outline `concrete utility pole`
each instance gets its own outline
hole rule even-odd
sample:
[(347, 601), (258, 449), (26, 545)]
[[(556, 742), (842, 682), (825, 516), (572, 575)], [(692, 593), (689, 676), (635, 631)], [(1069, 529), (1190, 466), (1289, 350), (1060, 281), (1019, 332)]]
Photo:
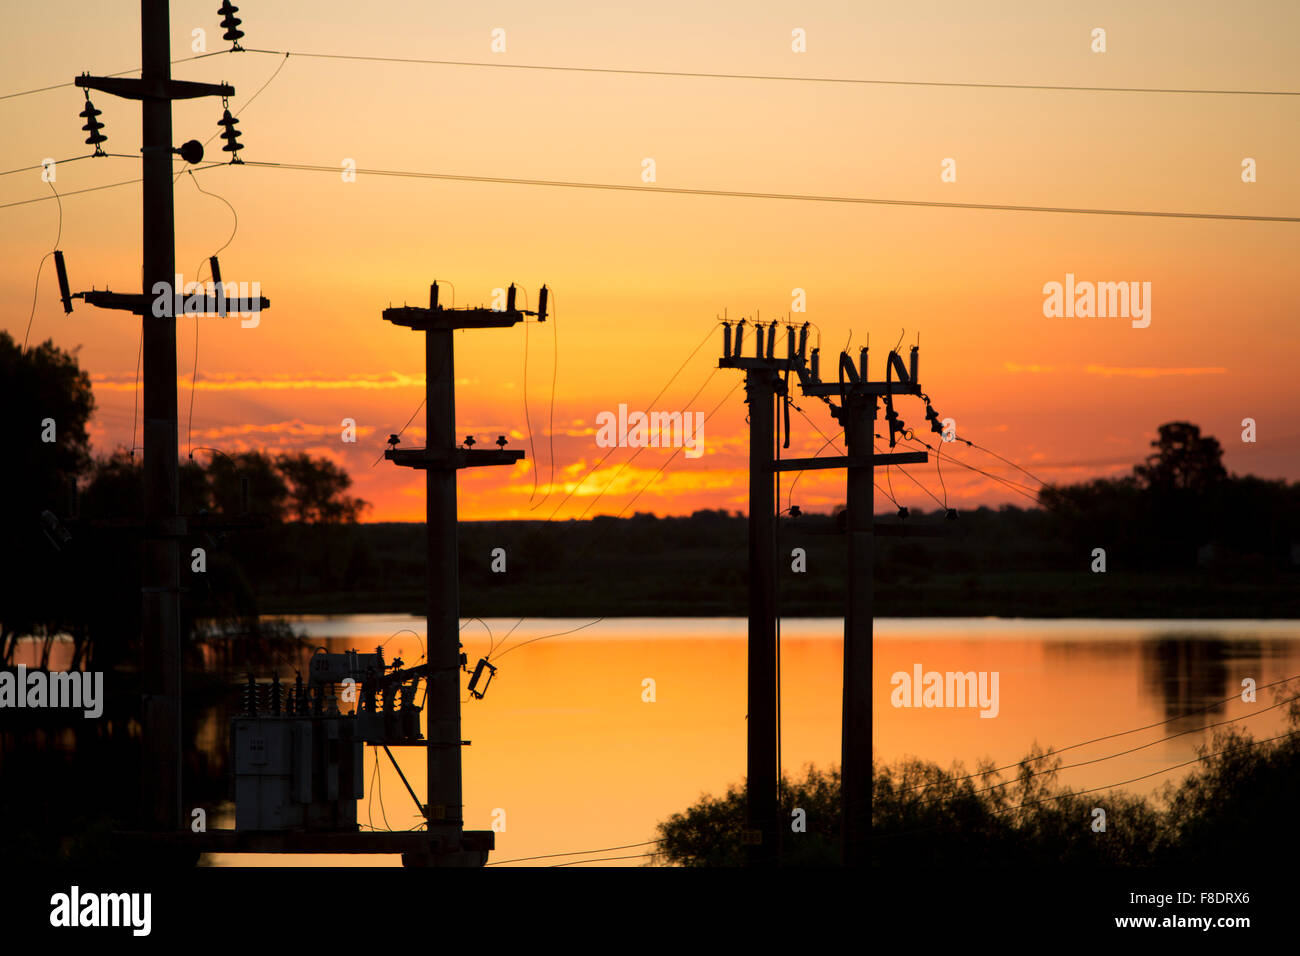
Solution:
[(725, 326), (724, 354), (718, 367), (745, 369), (750, 434), (748, 548), (749, 573), (748, 616), (747, 829), (745, 840), (748, 864), (755, 866), (773, 866), (779, 861), (781, 830), (778, 820), (779, 772), (778, 760), (776, 610), (775, 497), (775, 397), (787, 391), (780, 374), (796, 368), (795, 356), (774, 358), (776, 326), (755, 325), (755, 354), (750, 359), (742, 356), (744, 321), (736, 325), (734, 351), (731, 326)]
[[(788, 326), (785, 357), (775, 357), (776, 324), (754, 326), (756, 341), (753, 357), (743, 357), (744, 319), (733, 327), (724, 321), (724, 351), (718, 367), (744, 369), (750, 410), (748, 744), (747, 795), (748, 828), (744, 836), (750, 865), (771, 865), (779, 862), (782, 829), (778, 820), (778, 730), (777, 719), (775, 524), (774, 481), (776, 472), (845, 468), (847, 472), (845, 621), (841, 771), (844, 863), (853, 866), (867, 864), (871, 814), (872, 727), (873, 553), (875, 532), (900, 533), (898, 525), (874, 526), (874, 466), (926, 462), (926, 452), (874, 453), (874, 425), (880, 396), (886, 396), (892, 438), (902, 425), (892, 409), (893, 395), (919, 395), (917, 349), (912, 350), (910, 371), (893, 351), (888, 360), (886, 382), (870, 382), (867, 373), (867, 350), (862, 348), (858, 365), (842, 352), (837, 382), (820, 381), (818, 348), (807, 353), (808, 323), (798, 331)], [(775, 459), (774, 398), (789, 398), (782, 374), (796, 373), (803, 393), (826, 401), (845, 430), (846, 457)]]
[(429, 308), (404, 307), (384, 309), (383, 317), (394, 324), (425, 333), (427, 445), (422, 449), (397, 450), (394, 435), (384, 456), (398, 465), (426, 471), (427, 495), (427, 651), (428, 655), (427, 804), (424, 809), (430, 837), (429, 862), (445, 865), (466, 865), (481, 861), (486, 855), (466, 851), (463, 813), (460, 705), (459, 675), (462, 665), (459, 623), (457, 472), (463, 468), (514, 464), (523, 458), (523, 451), (481, 450), (458, 447), (455, 425), (453, 330), (511, 327), (533, 313), (544, 322), (548, 292), (542, 287), (537, 314), (515, 308), (515, 286), (509, 288), (507, 309), (447, 309), (439, 306), (437, 282), (431, 286)]
[(844, 814), (844, 861), (846, 865), (867, 864), (867, 859), (858, 855), (865, 849), (871, 823), (870, 790), (872, 755), (872, 698), (871, 683), (873, 656), (874, 484), (873, 437), (877, 403), (875, 396), (852, 394), (845, 397), (843, 405), (846, 451), (851, 463), (847, 469), (847, 494), (846, 499), (847, 573), (845, 635), (843, 653), (842, 751), (841, 780)]
[(771, 369), (751, 368), (746, 371), (746, 387), (750, 424), (748, 549), (750, 574), (748, 632), (748, 662), (747, 785), (750, 828), (759, 838), (748, 849), (751, 864), (772, 865), (779, 855), (779, 833), (776, 823), (779, 779), (777, 729), (776, 611), (774, 530), (777, 522), (773, 510), (775, 471), (773, 465), (774, 423), (774, 400), (780, 381)]
[[(840, 355), (839, 382), (820, 383), (816, 369), (799, 374), (802, 392), (818, 398), (840, 397), (839, 407), (832, 404), (832, 414), (845, 429), (846, 458), (790, 460), (781, 463), (795, 471), (807, 467), (845, 467), (847, 472), (846, 516), (846, 579), (843, 681), (841, 775), (843, 826), (842, 860), (846, 866), (865, 866), (870, 862), (868, 845), (871, 822), (873, 620), (874, 612), (873, 579), (874, 532), (874, 466), (892, 464), (926, 463), (927, 452), (874, 453), (874, 429), (880, 395), (889, 396), (892, 416), (892, 395), (920, 395), (917, 349), (912, 350), (910, 371), (904, 368), (896, 352), (889, 353), (886, 382), (870, 382), (867, 368), (868, 350), (863, 348), (856, 367), (847, 352)], [(880, 531), (903, 532), (897, 525), (882, 525)], [(891, 418), (891, 445), (894, 422)]]
[(144, 762), (142, 806), (149, 808), (153, 830), (176, 830), (182, 827), (181, 783), (183, 762), (181, 709), (183, 645), (180, 618), (180, 542), (186, 530), (179, 509), (175, 312), (158, 318), (146, 306), (159, 282), (175, 295), (174, 226), (171, 104), (174, 99), (234, 95), (233, 86), (176, 81), (170, 77), (169, 11), (167, 0), (141, 0), (141, 78), (133, 79), (76, 76), (75, 85), (142, 102), (143, 286), (141, 296), (82, 294), (88, 303), (140, 313), (142, 325), (145, 544), (143, 550), (142, 613)]

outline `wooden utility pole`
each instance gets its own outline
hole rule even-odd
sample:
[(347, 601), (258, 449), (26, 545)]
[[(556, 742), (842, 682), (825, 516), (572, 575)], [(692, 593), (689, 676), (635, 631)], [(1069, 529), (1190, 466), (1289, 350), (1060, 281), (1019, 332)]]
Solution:
[[(437, 282), (431, 284), (429, 308), (403, 307), (383, 310), (384, 320), (425, 334), (427, 447), (420, 449), (397, 449), (394, 435), (384, 456), (398, 465), (426, 471), (427, 497), (427, 648), (429, 669), (427, 715), (427, 803), (424, 810), (428, 824), (429, 848), (423, 862), (439, 865), (480, 865), (487, 854), (466, 844), (463, 818), (462, 771), (459, 675), (462, 668), (459, 621), (457, 472), (463, 468), (514, 464), (523, 458), (523, 451), (458, 447), (455, 425), (453, 330), (511, 327), (533, 313), (545, 320), (547, 289), (541, 289), (538, 314), (515, 309), (515, 286), (510, 286), (507, 309), (449, 309), (439, 306)], [(406, 858), (416, 863), (414, 854)]]
[(75, 85), (142, 102), (142, 176), (143, 288), (140, 296), (96, 297), (90, 292), (82, 296), (92, 304), (138, 312), (142, 323), (145, 542), (143, 546), (142, 616), (143, 752), (142, 806), (150, 808), (152, 830), (178, 830), (185, 818), (180, 799), (183, 759), (181, 714), (183, 645), (180, 617), (180, 543), (186, 527), (179, 513), (175, 308), (158, 318), (147, 306), (161, 282), (173, 303), (182, 290), (172, 288), (175, 280), (172, 123), (171, 104), (174, 99), (234, 95), (233, 86), (176, 81), (170, 78), (169, 9), (167, 0), (141, 0), (141, 78), (134, 79), (76, 76)]

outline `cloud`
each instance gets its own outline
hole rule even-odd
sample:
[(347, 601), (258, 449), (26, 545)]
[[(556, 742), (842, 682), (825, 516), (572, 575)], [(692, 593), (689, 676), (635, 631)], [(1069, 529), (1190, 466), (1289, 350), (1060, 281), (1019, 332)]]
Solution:
[(1015, 373), (1022, 372), (1037, 373), (1050, 372), (1055, 370), (1055, 366), (1045, 365), (1024, 365), (1008, 361), (1003, 363), (1005, 370)]
[[(341, 435), (340, 426), (307, 423), (297, 419), (287, 421), (267, 423), (251, 423), (195, 429), (191, 432), (193, 439), (218, 440), (256, 436), (299, 438), (317, 438), (330, 437), (336, 439)], [(356, 434), (362, 437), (372, 434), (377, 430), (372, 426), (357, 425)]]
[[(235, 373), (210, 373), (195, 381), (192, 387), (197, 391), (218, 392), (235, 391), (344, 390), (350, 389), (367, 390), (380, 390), (425, 387), (425, 375), (410, 375), (398, 372), (354, 374), (339, 378), (322, 378), (298, 377), (285, 373), (263, 378), (244, 378)], [(106, 391), (136, 391), (137, 385), (135, 376), (112, 376), (94, 373), (91, 377), (94, 389)], [(188, 376), (177, 376), (177, 387), (187, 391), (192, 385)], [(457, 384), (466, 384), (467, 380), (458, 380)]]
[(1087, 365), (1084, 369), (1085, 374), (1098, 375), (1105, 377), (1122, 376), (1145, 378), (1172, 376), (1192, 376), (1226, 374), (1228, 369), (1221, 367), (1117, 367), (1093, 365)]

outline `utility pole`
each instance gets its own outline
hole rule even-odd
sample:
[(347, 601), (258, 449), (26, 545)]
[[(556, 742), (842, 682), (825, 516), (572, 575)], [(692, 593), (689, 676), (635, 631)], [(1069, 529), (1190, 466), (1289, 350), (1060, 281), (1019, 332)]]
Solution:
[[(895, 351), (888, 355), (885, 381), (869, 381), (866, 348), (862, 349), (857, 363), (841, 352), (837, 382), (820, 381), (818, 348), (807, 352), (808, 323), (798, 331), (788, 325), (785, 357), (775, 357), (776, 323), (754, 325), (756, 341), (754, 357), (743, 357), (744, 319), (734, 326), (724, 321), (724, 350), (718, 367), (745, 369), (750, 431), (749, 605), (747, 827), (744, 837), (750, 865), (770, 865), (779, 861), (777, 704), (774, 476), (778, 472), (845, 468), (847, 473), (845, 627), (844, 636), (841, 763), (843, 862), (854, 867), (867, 864), (871, 821), (873, 614), (873, 557), (875, 533), (913, 533), (896, 525), (874, 525), (874, 466), (927, 462), (926, 452), (874, 453), (874, 429), (880, 396), (885, 398), (892, 448), (896, 434), (906, 430), (893, 408), (894, 395), (922, 395), (918, 380), (918, 349), (913, 347), (909, 369)], [(846, 456), (774, 460), (774, 398), (790, 399), (782, 374), (796, 373), (803, 393), (824, 400), (845, 430)], [(927, 402), (928, 420), (936, 420)]]
[(877, 402), (876, 396), (856, 394), (846, 395), (842, 409), (847, 455), (852, 463), (847, 469), (846, 523), (847, 549), (847, 590), (843, 669), (841, 785), (843, 789), (843, 860), (846, 865), (867, 864), (867, 860), (858, 856), (865, 847), (870, 825), (870, 786), (872, 766), (872, 708), (871, 685), (873, 653), (874, 484), (873, 439)]
[[(781, 464), (795, 470), (807, 467), (846, 467), (847, 476), (845, 528), (847, 561), (844, 629), (841, 776), (842, 802), (842, 860), (847, 867), (868, 865), (871, 820), (873, 619), (874, 615), (874, 469), (877, 465), (926, 463), (927, 452), (874, 453), (874, 430), (880, 396), (885, 396), (892, 448), (896, 434), (904, 429), (891, 404), (894, 395), (921, 395), (918, 374), (918, 349), (913, 347), (909, 370), (895, 351), (888, 354), (885, 381), (871, 382), (868, 373), (868, 349), (862, 348), (856, 366), (847, 352), (841, 352), (837, 383), (820, 382), (816, 349), (811, 369), (799, 372), (802, 393), (827, 400), (837, 421), (845, 428), (846, 458), (789, 460)], [(898, 525), (882, 525), (880, 531), (904, 532)], [(828, 400), (832, 395), (840, 398), (839, 406)]]
[(151, 830), (179, 830), (185, 817), (180, 800), (183, 758), (181, 717), (183, 644), (180, 617), (180, 543), (187, 525), (179, 515), (178, 432), (177, 426), (175, 308), (159, 318), (146, 305), (162, 283), (173, 303), (182, 290), (172, 288), (175, 279), (173, 183), (172, 154), (182, 151), (173, 148), (171, 102), (176, 99), (234, 95), (233, 86), (172, 80), (170, 76), (169, 11), (168, 0), (141, 0), (141, 78), (135, 79), (77, 76), (74, 85), (142, 102), (143, 286), (140, 296), (87, 293), (79, 295), (91, 304), (137, 312), (142, 321), (144, 486), (145, 539), (142, 566), (142, 605), (143, 757), (144, 763), (142, 806), (149, 808)]
[(718, 367), (744, 369), (750, 428), (748, 550), (749, 581), (748, 612), (747, 830), (744, 836), (747, 860), (750, 866), (774, 866), (779, 862), (781, 830), (778, 823), (779, 768), (778, 763), (776, 609), (776, 574), (774, 501), (776, 465), (774, 460), (776, 395), (786, 395), (786, 387), (780, 373), (795, 369), (797, 360), (792, 353), (780, 359), (774, 356), (776, 325), (755, 324), (755, 356), (747, 358), (742, 355), (745, 322), (736, 325), (733, 350), (731, 325), (725, 325), (724, 354)]
[(538, 313), (515, 309), (516, 288), (510, 285), (506, 309), (450, 309), (439, 306), (437, 282), (431, 284), (429, 308), (405, 307), (384, 309), (383, 318), (393, 324), (425, 333), (427, 443), (423, 449), (397, 449), (397, 435), (392, 436), (384, 457), (398, 465), (426, 471), (427, 497), (427, 651), (428, 655), (427, 804), (424, 808), (430, 838), (428, 854), (413, 854), (407, 859), (439, 865), (473, 865), (487, 857), (466, 847), (463, 814), (461, 747), (468, 742), (461, 739), (459, 673), (464, 665), (460, 642), (459, 617), (457, 472), (463, 468), (512, 464), (524, 458), (522, 451), (476, 450), (471, 437), (460, 448), (456, 439), (453, 330), (511, 327), (532, 314), (545, 321), (548, 289), (541, 288)]

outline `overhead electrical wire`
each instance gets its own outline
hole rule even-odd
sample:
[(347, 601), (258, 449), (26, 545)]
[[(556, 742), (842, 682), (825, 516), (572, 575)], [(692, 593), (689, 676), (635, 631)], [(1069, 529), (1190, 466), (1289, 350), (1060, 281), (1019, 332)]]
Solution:
[[(63, 165), (67, 165), (80, 160), (95, 158), (96, 154), (91, 153), (77, 156), (61, 160), (41, 163), (0, 172), (0, 177), (26, 172), (39, 169), (43, 170), (49, 166), (57, 167)], [(122, 158), (122, 154), (105, 154), (103, 155)]]
[[(950, 202), (791, 193), (779, 193), (679, 187), (644, 184), (628, 184), (483, 176), (429, 172), (357, 168), (356, 174), (405, 178), (497, 184), (524, 185), (666, 194), (830, 203), (1068, 214), (1241, 221), (1300, 223), (1300, 217), (1267, 216), (1235, 214), (1018, 205), (1006, 204)], [(246, 160), (241, 165), (253, 167), (338, 173), (339, 166), (270, 162)]]
[[(790, 485), (787, 498), (787, 512), (792, 505), (793, 492), (799, 481), (807, 469), (800, 469), (796, 474)], [(826, 448), (833, 443), (838, 435), (827, 439), (812, 457), (815, 458), (819, 457)]]
[[(880, 79), (876, 78), (810, 76), (637, 69), (562, 65), (506, 63), (499, 62), (276, 50), (260, 48), (232, 48), (171, 60), (173, 65), (225, 53), (247, 53), (326, 60), (532, 71), (677, 78), (708, 79), (871, 86), (883, 86), (1066, 92), (1194, 95), (1274, 96), (1299, 96), (1300, 91), (1236, 89), (1086, 86), (1077, 85)], [(2, 100), (73, 86), (73, 82), (53, 85), (1, 95)], [(141, 71), (136, 68), (107, 75), (120, 76)]]
[[(57, 84), (0, 95), (0, 101), (75, 86), (75, 82), (64, 82)], [(224, 49), (170, 60), (171, 65), (174, 65), (234, 51)], [(139, 67), (103, 75), (107, 78), (121, 77), (133, 73), (138, 73), (142, 70)]]
[[(427, 652), (424, 641), (420, 634), (411, 628), (402, 628), (392, 634), (381, 643), (380, 648), (383, 648), (390, 641), (399, 634), (408, 633), (415, 636), (420, 645), (422, 652), (421, 660), (427, 659)], [(476, 617), (469, 620), (478, 620)], [(489, 628), (489, 634), (491, 633)]]
[[(137, 178), (75, 190), (66, 191), (61, 194), (62, 198), (94, 192), (142, 182), (142, 178)], [(0, 204), (0, 209), (31, 204), (39, 202), (49, 201), (53, 197), (47, 196), (42, 196), (34, 198), (9, 202)]]
[(548, 500), (554, 488), (554, 471), (555, 467), (554, 446), (554, 413), (558, 367), (558, 334), (557, 311), (555, 307), (555, 295), (554, 290), (548, 290), (550, 295), (550, 317), (552, 324), (553, 352), (553, 367), (550, 399), (548, 432), (549, 444), (549, 472), (546, 493), (536, 504), (530, 506), (530, 511), (535, 510)]
[[(684, 445), (678, 447), (674, 451), (655, 474), (651, 478), (624, 507), (614, 518), (621, 517), (655, 480), (662, 475), (668, 466), (684, 449)], [(723, 398), (705, 418), (705, 423), (707, 423), (743, 383), (743, 379), (738, 379), (736, 383)], [(596, 540), (600, 540), (598, 535)]]
[[(1104, 735), (1075, 743), (1036, 757), (1032, 757), (985, 771), (980, 771), (952, 778), (951, 782), (958, 782), (1015, 768), (1027, 763), (1040, 760), (1086, 746), (1160, 727), (1189, 717), (1198, 715), (1239, 700), (1241, 694), (1234, 694), (1228, 697), (1214, 701), (1202, 707), (1180, 713), (1166, 719), (1127, 730)], [(1287, 677), (1256, 686), (1256, 691), (1288, 683), (1293, 680), (1300, 680), (1300, 674)], [(899, 792), (908, 792), (919, 789), (930, 789), (934, 784), (925, 784), (903, 789)]]
[[(898, 465), (899, 470), (915, 484), (928, 494), (941, 508), (947, 509), (947, 505), (929, 490), (929, 488), (913, 476), (902, 466)], [(873, 443), (873, 449), (878, 455), (880, 452), (880, 448)]]
[(610, 852), (623, 849), (631, 849), (646, 846), (656, 845), (661, 841), (653, 840), (637, 843), (587, 850), (562, 853), (554, 853), (496, 861), (484, 865), (488, 866), (501, 865), (518, 862), (524, 862), (541, 859), (549, 859), (558, 857), (588, 855), (594, 853)]
[(606, 619), (603, 616), (592, 621), (570, 629), (525, 640), (505, 648), (495, 657), (498, 661), (503, 657), (513, 650), (531, 643), (552, 637), (567, 635), (585, 629), (601, 622)]
[[(615, 521), (622, 516), (649, 487), (652, 484), (658, 479), (677, 456), (682, 451), (684, 446), (679, 446), (665, 461), (660, 467), (645, 483), (641, 488), (624, 506), (614, 517)], [(596, 543), (600, 541), (614, 523), (610, 522), (605, 528), (598, 532), (594, 538), (588, 542), (587, 546), (580, 551), (574, 554), (571, 562), (589, 553)], [(739, 379), (736, 384), (732, 387), (720, 402), (706, 416), (704, 420), (706, 424), (744, 381)], [(532, 643), (547, 637), (560, 636), (583, 628), (576, 628), (571, 630), (528, 640), (514, 645), (499, 654), (498, 659), (510, 650), (522, 646), (527, 643)], [(503, 645), (506, 638), (521, 624), (525, 617), (521, 617), (502, 640)], [(585, 627), (590, 626), (604, 619), (603, 617), (582, 626)], [(677, 373), (673, 373), (675, 378)]]
[[(1107, 791), (1189, 766), (1211, 758), (1240, 750), (1248, 750), (1259, 745), (1273, 742), (1300, 734), (1300, 730), (1295, 730), (1258, 741), (1252, 740), (1240, 745), (1226, 748), (1217, 752), (1202, 754), (1189, 760), (1125, 780), (1077, 791), (1069, 790), (1037, 800), (1029, 801), (1008, 807), (997, 808), (989, 811), (993, 816), (1051, 802), (1103, 791)], [(888, 839), (942, 831), (945, 827), (936, 825), (891, 833), (872, 832), (872, 840)]]
[(1106, 790), (1112, 789), (1195, 764), (1213, 757), (1241, 750), (1247, 750), (1259, 745), (1273, 742), (1300, 734), (1300, 730), (1295, 730), (1258, 741), (1253, 740), (1237, 746), (1228, 747), (1216, 752), (1204, 754), (1178, 764), (1122, 781), (1097, 787), (1052, 796), (993, 811), (995, 814), (1009, 812), (1031, 806), (1035, 806), (1055, 800)]
[(1278, 96), (1298, 96), (1300, 92), (1290, 91), (1234, 90), (1183, 88), (1096, 87), (1088, 86), (901, 80), (842, 77), (812, 77), (806, 76), (701, 72), (592, 67), (393, 57), (368, 55), (313, 53), (250, 48), (242, 52), (276, 55), (292, 53), (297, 56), (318, 59), (484, 68), (642, 76), (858, 85), (1055, 91), (1068, 92), (1097, 92), (1171, 94)]
[(53, 181), (47, 182), (57, 203), (58, 213), (58, 224), (55, 242), (51, 250), (44, 255), (39, 262), (34, 282), (33, 301), (23, 341), (22, 352), (26, 352), (31, 329), (33, 324), (39, 290), (39, 283), (45, 261), (53, 256), (58, 249), (61, 239), (63, 215), (61, 201)]
[(488, 655), (485, 656), (490, 657), (496, 642), (490, 627), (485, 621), (478, 617), (472, 617), (466, 619), (464, 623), (460, 625), (458, 630), (462, 633), (467, 625), (475, 621), (481, 624), (487, 632), (490, 640)]
[(532, 428), (528, 398), (529, 331), (529, 323), (524, 321), (523, 379), (523, 404), (530, 451), (531, 472), (533, 481), (529, 499), (530, 510), (537, 493), (537, 481), (538, 471), (536, 463), (535, 441)]
[[(192, 422), (195, 396), (199, 343), (199, 316), (196, 312), (194, 332), (194, 357), (191, 381), (191, 390), (187, 426), (187, 444), (192, 453)], [(198, 190), (205, 195), (222, 201), (232, 213), (233, 221), (232, 231), (226, 242), (215, 251), (210, 258), (215, 258), (231, 244), (237, 233), (239, 225), (238, 215), (234, 206), (223, 197), (204, 189), (190, 171), (190, 179)], [(201, 281), (202, 261), (196, 270), (195, 282)]]
[(1092, 759), (1034, 771), (1024, 771), (1016, 778), (973, 791), (978, 794), (1008, 786), (1018, 781), (1045, 774), (1086, 766), (1129, 755), (1188, 734), (1199, 733), (1215, 728), (1253, 718), (1300, 699), (1300, 694), (1280, 701), (1246, 715), (1226, 719), (1166, 736), (1132, 748)]
[[(658, 401), (699, 351), (712, 334), (717, 323), (711, 325), (705, 335), (671, 376), (655, 397), (645, 406), (652, 409)], [(546, 520), (551, 521), (586, 481), (615, 450), (612, 446), (584, 475), (557, 506)]]
[[(356, 174), (429, 180), (539, 186), (650, 193), (811, 202), (929, 208), (1182, 219), (1189, 220), (1300, 223), (1300, 217), (1121, 209), (1039, 206), (1006, 204), (949, 202), (790, 193), (780, 193), (677, 187), (643, 184), (627, 184), (480, 176), (476, 175), (358, 168)], [(234, 165), (263, 168), (338, 173), (339, 167), (335, 166), (243, 160), (238, 164), (214, 162), (193, 167), (194, 171)], [(65, 193), (64, 197), (142, 181), (134, 179)], [(0, 204), (0, 209), (44, 201), (51, 197), (38, 197)]]
[(1044, 481), (1015, 462), (1006, 458), (986, 447), (958, 435), (954, 436), (955, 440), (963, 442), (969, 446), (975, 448), (995, 457), (1017, 469), (1027, 476), (1041, 485), (1046, 485)]
[[(238, 110), (242, 116), (258, 97), (280, 73), (289, 60), (287, 54), (279, 65), (266, 81), (247, 99), (238, 105)], [(183, 168), (173, 179), (173, 185), (182, 174), (188, 172), (192, 173), (194, 168), (208, 168), (213, 165), (231, 165), (236, 164), (234, 157), (238, 154), (233, 154), (230, 162), (204, 164), (203, 166)], [(220, 130), (211, 134), (202, 144), (205, 149), (221, 133)]]
[(551, 867), (563, 867), (580, 865), (588, 863), (597, 863), (631, 859), (640, 859), (654, 855), (651, 853), (647, 852), (638, 854), (571, 861), (562, 863), (552, 864)]
[[(398, 432), (393, 433), (393, 437), (400, 439), (402, 435), (419, 413), (425, 406), (427, 399), (427, 394), (422, 397), (417, 407)], [(444, 357), (436, 375), (433, 380), (436, 381), (449, 372), (452, 360), (452, 356), (449, 351)], [(372, 468), (385, 458), (386, 451), (382, 451), (372, 464)], [(426, 377), (430, 371), (426, 368)]]
[[(583, 511), (579, 514), (577, 520), (581, 520), (602, 497), (613, 487), (619, 476), (649, 445), (642, 445), (635, 450), (633, 454), (621, 464), (618, 470), (601, 491), (594, 496)], [(689, 408), (699, 397), (715, 375), (718, 369), (714, 367), (699, 388), (685, 404)]]
[[(980, 474), (1002, 484), (1012, 491), (1036, 503), (1038, 500), (1037, 491), (1015, 481), (996, 475), (955, 458), (950, 457), (946, 460)], [(921, 445), (935, 452), (937, 457), (938, 452), (926, 442), (914, 437), (910, 439), (905, 439)]]
[[(1030, 495), (1036, 495), (1039, 490), (1014, 479), (996, 475), (960, 459), (950, 455), (945, 459), (952, 463), (979, 473)], [(925, 441), (914, 436), (910, 438), (904, 436), (905, 440), (918, 444), (938, 454), (939, 449)], [(1014, 467), (1020, 467), (999, 455), (994, 455)], [(1030, 477), (1041, 485), (1046, 484), (1031, 475)], [(954, 441), (961, 440), (954, 437)]]

